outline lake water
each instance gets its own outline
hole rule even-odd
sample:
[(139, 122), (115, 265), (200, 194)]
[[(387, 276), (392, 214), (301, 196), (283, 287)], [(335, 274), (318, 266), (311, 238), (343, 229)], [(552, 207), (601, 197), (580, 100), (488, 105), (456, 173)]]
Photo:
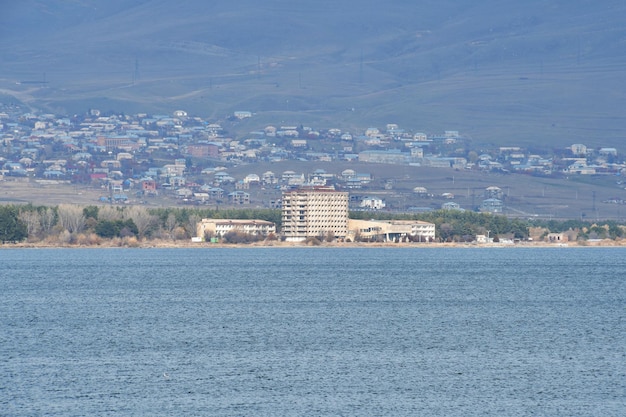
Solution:
[(0, 249), (0, 415), (15, 416), (483, 416), (626, 416), (626, 249), (618, 248), (453, 248), (206, 248), (202, 249)]

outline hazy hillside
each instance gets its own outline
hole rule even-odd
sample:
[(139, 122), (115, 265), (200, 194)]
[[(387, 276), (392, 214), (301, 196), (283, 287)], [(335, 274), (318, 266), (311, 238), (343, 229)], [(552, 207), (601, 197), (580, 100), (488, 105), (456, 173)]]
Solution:
[(32, 106), (58, 112), (81, 112), (93, 107), (103, 110), (165, 112), (180, 108), (206, 117), (223, 118), (235, 110), (250, 110), (258, 115), (241, 128), (257, 128), (264, 123), (309, 123), (319, 127), (361, 127), (396, 122), (406, 129), (434, 132), (455, 128), (472, 136), (477, 142), (563, 146), (574, 142), (623, 148), (626, 73), (621, 69), (626, 62), (626, 4), (618, 1), (495, 1), (471, 2), (447, 0), (410, 1), (338, 0), (297, 1), (165, 1), (161, 0), (109, 1), (24, 0), (2, 5), (0, 16), (0, 93), (9, 93)]

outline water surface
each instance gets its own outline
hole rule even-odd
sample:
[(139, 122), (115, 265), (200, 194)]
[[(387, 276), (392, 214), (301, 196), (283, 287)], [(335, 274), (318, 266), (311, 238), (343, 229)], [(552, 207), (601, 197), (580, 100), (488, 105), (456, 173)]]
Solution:
[(26, 249), (0, 250), (0, 414), (13, 416), (154, 415), (241, 416), (364, 415), (518, 416), (523, 415), (600, 416), (626, 416), (626, 250), (621, 248), (444, 249), (404, 248), (214, 248), (206, 249)]

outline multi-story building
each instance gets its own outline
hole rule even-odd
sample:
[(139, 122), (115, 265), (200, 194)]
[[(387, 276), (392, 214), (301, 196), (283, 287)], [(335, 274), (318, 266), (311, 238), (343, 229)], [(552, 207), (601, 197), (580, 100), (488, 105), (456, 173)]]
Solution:
[(239, 190), (234, 191), (228, 194), (228, 199), (231, 204), (242, 205), (249, 204), (250, 202), (250, 194), (246, 192)]
[(219, 158), (219, 147), (214, 144), (191, 144), (187, 146), (187, 154), (193, 157), (200, 158)]
[(498, 213), (502, 213), (503, 211), (504, 206), (502, 201), (498, 199), (494, 198), (489, 198), (487, 199), (482, 201), (481, 205), (480, 206), (480, 211), (485, 212)]
[(295, 190), (284, 192), (282, 196), (282, 233), (286, 241), (302, 241), (309, 237), (324, 237), (331, 235), (337, 238), (344, 238), (347, 233), (348, 209), (348, 192), (337, 191), (332, 187), (321, 187), (303, 187)]
[(221, 237), (230, 232), (237, 232), (249, 234), (266, 236), (276, 232), (276, 227), (274, 223), (269, 221), (248, 219), (244, 220), (234, 219), (202, 219), (197, 226), (197, 236), (204, 237), (208, 235)]

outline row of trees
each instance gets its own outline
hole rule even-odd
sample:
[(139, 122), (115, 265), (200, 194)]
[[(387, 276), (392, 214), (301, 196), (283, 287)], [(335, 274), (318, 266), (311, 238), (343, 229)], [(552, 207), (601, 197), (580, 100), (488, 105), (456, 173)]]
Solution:
[[(204, 218), (262, 219), (280, 224), (280, 211), (251, 209), (243, 210), (226, 210), (175, 208), (165, 208), (151, 209), (141, 206), (81, 206), (69, 204), (62, 204), (57, 206), (9, 205), (0, 206), (0, 239), (1, 243), (22, 241), (27, 239), (31, 241), (56, 241), (60, 243), (95, 242), (99, 239), (123, 238), (185, 240), (196, 235), (197, 224)], [(228, 236), (233, 241), (241, 241), (242, 236)]]
[[(116, 238), (185, 240), (195, 236), (197, 225), (202, 218), (247, 219), (260, 219), (275, 223), (280, 231), (281, 221), (281, 211), (277, 209), (229, 209), (223, 210), (199, 208), (149, 208), (142, 206), (81, 206), (69, 204), (63, 204), (56, 206), (10, 205), (0, 205), (0, 242), (45, 241), (64, 243), (85, 242)], [(349, 217), (354, 219), (403, 220), (419, 220), (435, 223), (438, 241), (472, 241), (477, 234), (488, 234), (492, 237), (506, 236), (518, 239), (528, 239), (530, 227), (541, 227), (550, 232), (577, 231), (580, 238), (619, 238), (624, 236), (626, 228), (623, 223), (612, 221), (590, 223), (576, 220), (560, 221), (541, 221), (509, 218), (499, 215), (466, 211), (437, 210), (432, 212), (413, 214), (397, 214), (370, 212), (352, 212)], [(251, 241), (249, 237), (233, 234), (225, 240), (235, 243)], [(319, 236), (319, 241), (332, 240), (335, 236)]]
[(547, 221), (534, 221), (533, 225), (537, 227), (542, 227), (552, 232), (565, 232), (569, 230), (578, 230), (580, 239), (593, 239), (598, 238), (603, 239), (607, 238), (610, 239), (623, 238), (626, 234), (624, 224), (613, 220), (609, 220), (602, 222), (593, 222), (578, 220), (557, 221), (553, 220)]
[[(446, 210), (439, 210), (430, 212), (413, 214), (399, 214), (391, 217), (400, 220), (418, 220), (430, 222), (436, 225), (438, 239), (445, 241), (472, 241), (477, 234), (488, 235), (497, 239), (503, 235), (515, 239), (527, 239), (531, 228), (540, 228), (545, 229), (546, 233), (551, 232), (556, 233), (570, 231), (576, 231), (579, 239), (602, 238), (616, 239), (626, 236), (626, 224), (611, 220), (593, 222), (577, 220), (552, 220), (548, 221), (531, 219), (511, 218), (501, 215), (468, 211)], [(350, 218), (359, 218), (390, 219), (389, 213), (355, 212), (350, 214)]]

